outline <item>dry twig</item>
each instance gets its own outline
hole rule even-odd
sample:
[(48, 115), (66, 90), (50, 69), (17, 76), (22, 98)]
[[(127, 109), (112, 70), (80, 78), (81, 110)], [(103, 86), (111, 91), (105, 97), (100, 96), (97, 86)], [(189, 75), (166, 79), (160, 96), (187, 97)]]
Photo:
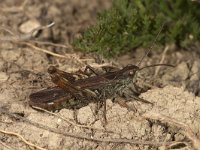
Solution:
[(42, 48), (36, 46), (31, 43), (27, 42), (20, 41), (16, 41), (17, 43), (22, 44), (23, 44), (32, 48), (35, 50), (48, 54), (52, 56), (65, 59), (70, 59), (68, 58), (72, 59), (72, 58), (81, 64), (83, 64), (83, 61), (87, 61), (89, 59), (81, 59), (74, 54), (63, 54), (65, 55), (58, 54)]
[(56, 44), (51, 42), (41, 41), (37, 41), (31, 40), (31, 42), (39, 44), (48, 45), (50, 45), (55, 47), (59, 47), (67, 49), (73, 49), (73, 46), (69, 44), (64, 44), (66, 45), (62, 44)]
[(40, 150), (47, 150), (45, 149), (40, 147), (32, 143), (27, 141), (24, 137), (17, 133), (12, 132), (3, 130), (0, 129), (0, 132), (6, 134), (16, 136), (21, 139), (24, 143), (32, 147), (36, 148)]
[(45, 49), (40, 48), (30, 43), (26, 42), (18, 42), (19, 44), (23, 44), (32, 48), (35, 50), (43, 52), (56, 57), (63, 58), (68, 58), (64, 55), (62, 55), (49, 51)]

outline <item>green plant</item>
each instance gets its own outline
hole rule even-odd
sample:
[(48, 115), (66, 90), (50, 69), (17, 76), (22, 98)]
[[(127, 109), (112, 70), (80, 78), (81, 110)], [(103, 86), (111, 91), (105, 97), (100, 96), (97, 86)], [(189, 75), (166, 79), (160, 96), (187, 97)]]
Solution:
[(192, 41), (200, 40), (200, 4), (193, 2), (190, 0), (147, 0), (114, 0), (111, 8), (101, 13), (99, 16), (97, 24), (87, 29), (82, 33), (82, 37), (74, 40), (74, 45), (78, 48), (87, 51), (94, 52), (94, 51), (104, 55), (105, 57), (115, 56), (128, 51), (132, 49), (140, 46), (144, 47), (148, 47), (152, 42), (155, 38), (163, 23), (165, 23), (164, 28), (157, 41), (158, 44), (175, 43), (179, 46), (183, 47), (187, 47)]

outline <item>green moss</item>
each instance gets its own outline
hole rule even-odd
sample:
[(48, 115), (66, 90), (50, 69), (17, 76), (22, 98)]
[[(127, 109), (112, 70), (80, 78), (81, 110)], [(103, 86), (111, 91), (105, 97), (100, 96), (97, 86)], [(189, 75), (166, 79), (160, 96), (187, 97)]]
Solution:
[(164, 28), (157, 41), (158, 44), (175, 43), (179, 46), (183, 47), (187, 47), (192, 41), (200, 40), (200, 4), (189, 0), (161, 0), (114, 0), (111, 8), (101, 13), (99, 16), (97, 24), (87, 29), (82, 33), (82, 37), (78, 39), (75, 39), (73, 43), (75, 47), (88, 52), (97, 52), (107, 57), (115, 56), (123, 53), (140, 46), (144, 47), (148, 47), (152, 43), (160, 29), (163, 23), (165, 23)]

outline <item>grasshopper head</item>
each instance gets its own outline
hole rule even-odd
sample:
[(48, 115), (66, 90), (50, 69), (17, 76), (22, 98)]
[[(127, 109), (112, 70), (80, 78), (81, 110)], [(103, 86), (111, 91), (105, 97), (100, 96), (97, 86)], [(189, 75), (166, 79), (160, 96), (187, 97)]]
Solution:
[(138, 69), (139, 71), (139, 67), (134, 65), (129, 65), (125, 67), (121, 70), (124, 77), (133, 77), (137, 71)]

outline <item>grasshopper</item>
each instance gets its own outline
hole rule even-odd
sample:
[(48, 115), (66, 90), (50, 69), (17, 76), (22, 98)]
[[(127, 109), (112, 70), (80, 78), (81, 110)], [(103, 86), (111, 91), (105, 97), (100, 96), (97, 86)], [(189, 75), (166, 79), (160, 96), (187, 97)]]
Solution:
[[(86, 78), (79, 79), (75, 79), (75, 74), (62, 71), (52, 66), (48, 68), (48, 73), (50, 74), (52, 81), (58, 86), (50, 88), (31, 94), (29, 103), (31, 106), (35, 106), (50, 110), (57, 109), (64, 107), (79, 108), (79, 103), (83, 103), (87, 104), (90, 102), (97, 102), (109, 97), (113, 97), (115, 95), (128, 85), (131, 81), (133, 76), (138, 69), (138, 67), (133, 65), (129, 65), (120, 70), (114, 71), (110, 71), (100, 75), (91, 76)], [(92, 67), (87, 67), (90, 68)]]
[[(117, 71), (110, 71), (100, 75), (91, 76), (86, 78), (80, 79), (75, 79), (74, 74), (65, 72), (58, 69), (52, 66), (48, 68), (48, 72), (50, 75), (52, 80), (57, 86), (34, 93), (31, 94), (29, 103), (31, 106), (35, 106), (43, 108), (49, 110), (55, 110), (65, 108), (75, 108), (77, 109), (86, 105), (91, 102), (104, 102), (104, 117), (106, 122), (106, 98), (114, 98), (118, 95), (120, 95), (124, 88), (125, 88), (132, 82), (134, 75), (135, 77), (136, 72), (148, 67), (158, 66), (157, 65), (147, 66), (141, 69), (134, 65), (129, 65)], [(135, 110), (129, 107), (124, 101), (120, 101), (119, 105), (120, 104), (131, 110)], [(146, 103), (153, 104), (145, 100), (138, 98), (140, 100)], [(159, 65), (172, 66), (165, 64), (157, 64)]]

